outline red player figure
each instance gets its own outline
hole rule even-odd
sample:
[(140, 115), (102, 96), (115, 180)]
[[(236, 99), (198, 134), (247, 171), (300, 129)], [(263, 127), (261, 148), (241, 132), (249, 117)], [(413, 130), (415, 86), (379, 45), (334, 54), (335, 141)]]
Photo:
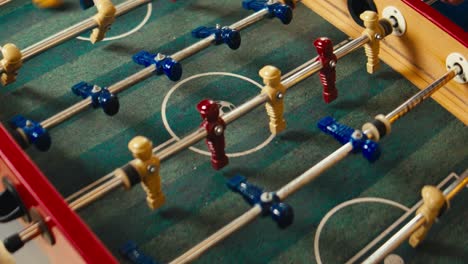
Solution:
[(338, 92), (335, 85), (336, 79), (336, 72), (335, 68), (337, 60), (336, 56), (333, 52), (333, 45), (330, 39), (325, 37), (321, 37), (314, 41), (314, 45), (316, 48), (319, 57), (318, 60), (322, 63), (322, 68), (320, 71), (320, 79), (322, 83), (323, 87), (323, 97), (325, 102), (329, 103), (336, 99), (338, 95)]
[(197, 109), (200, 113), (203, 120), (202, 124), (200, 126), (205, 128), (208, 134), (206, 138), (206, 143), (211, 154), (211, 160), (212, 166), (215, 170), (219, 170), (228, 164), (228, 158), (225, 153), (225, 145), (224, 132), (226, 125), (223, 119), (219, 115), (219, 107), (217, 103), (211, 100), (205, 99), (198, 103)]

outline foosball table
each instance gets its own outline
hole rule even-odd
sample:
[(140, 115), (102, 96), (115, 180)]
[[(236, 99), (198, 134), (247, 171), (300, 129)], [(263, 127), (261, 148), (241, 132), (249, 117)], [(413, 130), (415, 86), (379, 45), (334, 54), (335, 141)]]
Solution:
[(468, 2), (457, 6), (413, 0), (335, 0), (270, 1), (262, 0), (226, 1), (196, 0), (191, 1), (103, 0), (74, 2), (16, 0), (0, 3), (0, 69), (2, 88), (0, 95), (0, 169), (1, 175), (0, 222), (20, 221), (24, 229), (12, 231), (0, 247), (0, 263), (15, 263), (14, 256), (26, 243), (37, 243), (53, 263), (465, 263), (468, 259), (467, 219), (468, 149), (464, 142), (468, 139), (468, 64), (466, 20), (449, 18), (436, 9), (468, 11)]

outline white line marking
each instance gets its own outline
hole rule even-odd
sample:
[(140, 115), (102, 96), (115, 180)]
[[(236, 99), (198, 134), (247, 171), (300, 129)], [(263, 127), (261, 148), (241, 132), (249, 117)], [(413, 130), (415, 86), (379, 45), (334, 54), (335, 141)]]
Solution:
[[(147, 7), (147, 11), (146, 15), (139, 25), (138, 23), (136, 27), (129, 31), (119, 35), (111, 37), (107, 37), (102, 40), (103, 41), (109, 41), (124, 38), (136, 32), (142, 28), (148, 21), (149, 20), (152, 13), (152, 3), (148, 3)], [(90, 41), (90, 38), (86, 37), (78, 36), (77, 39), (85, 41)]]
[[(169, 125), (167, 118), (166, 111), (167, 103), (169, 99), (173, 92), (185, 83), (191, 80), (202, 77), (209, 76), (228, 76), (238, 78), (246, 81), (253, 84), (261, 89), (264, 87), (255, 81), (247, 77), (240, 75), (232, 73), (222, 72), (209, 72), (207, 73), (197, 74), (189, 77), (175, 84), (169, 91), (166, 95), (163, 101), (161, 108), (161, 114), (164, 125), (169, 134), (179, 142), (180, 139), (173, 131)], [(274, 136), (272, 133), (264, 142), (257, 146), (251, 149), (241, 152), (231, 153), (225, 154), (229, 157), (238, 157), (247, 155), (255, 152), (263, 148), (267, 145), (273, 140)], [(190, 147), (189, 149), (197, 153), (208, 156), (211, 156), (211, 153), (194, 147)]]

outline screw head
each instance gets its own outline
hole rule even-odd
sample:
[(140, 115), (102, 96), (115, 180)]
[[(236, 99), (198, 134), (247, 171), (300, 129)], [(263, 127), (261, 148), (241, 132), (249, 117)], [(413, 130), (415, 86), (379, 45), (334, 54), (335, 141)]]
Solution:
[(218, 136), (222, 135), (224, 131), (223, 127), (219, 125), (215, 127), (214, 130), (215, 134)]
[(156, 167), (154, 165), (150, 165), (147, 167), (147, 171), (150, 173), (154, 173), (156, 171)]
[(284, 98), (284, 94), (280, 92), (279, 91), (276, 95), (277, 99), (281, 99), (280, 100)]
[(166, 58), (166, 56), (165, 55), (161, 53), (157, 53), (156, 57), (154, 58), (156, 61), (160, 61)]
[(363, 133), (361, 131), (357, 130), (355, 130), (352, 135), (352, 138), (356, 140), (359, 140), (363, 138)]
[(100, 87), (96, 85), (94, 85), (92, 90), (91, 91), (92, 93), (96, 93), (101, 91), (102, 90), (101, 87)]
[(273, 200), (273, 196), (271, 192), (265, 192), (261, 194), (260, 198), (262, 202), (271, 202)]

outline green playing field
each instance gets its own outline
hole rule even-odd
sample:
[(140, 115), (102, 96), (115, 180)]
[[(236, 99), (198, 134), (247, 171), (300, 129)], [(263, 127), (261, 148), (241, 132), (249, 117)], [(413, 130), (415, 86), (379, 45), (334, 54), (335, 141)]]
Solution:
[[(233, 154), (227, 167), (219, 171), (212, 170), (209, 157), (190, 150), (183, 151), (161, 164), (162, 185), (167, 201), (161, 209), (153, 212), (147, 208), (144, 191), (138, 186), (129, 191), (118, 190), (79, 212), (83, 219), (111, 251), (121, 260), (118, 250), (127, 240), (134, 240), (146, 254), (161, 262), (169, 262), (250, 208), (239, 195), (231, 192), (225, 185), (226, 180), (237, 174), (247, 177), (250, 182), (272, 191), (286, 184), (338, 148), (340, 144), (317, 128), (316, 123), (321, 117), (330, 116), (352, 127), (359, 128), (378, 114), (386, 114), (419, 90), (385, 64), (375, 75), (366, 74), (364, 53), (362, 49), (337, 62), (338, 100), (326, 105), (322, 99), (322, 87), (316, 74), (288, 90), (285, 99), (286, 130), (275, 137), (270, 135), (265, 107), (260, 107), (228, 126), (226, 132), (227, 152)], [(468, 131), (463, 124), (431, 99), (395, 123), (389, 136), (380, 141), (382, 152), (381, 159), (371, 164), (359, 154), (352, 154), (285, 201), (294, 208), (295, 218), (293, 225), (283, 231), (268, 217), (262, 217), (231, 236), (199, 258), (198, 263), (316, 263), (320, 256), (322, 263), (345, 263), (405, 212), (400, 208), (380, 202), (357, 202), (338, 211), (325, 221), (323, 217), (336, 206), (352, 199), (369, 197), (382, 198), (410, 208), (420, 200), (420, 190), (425, 184), (438, 185), (452, 172), (462, 173), (468, 165)], [(234, 52), (224, 45), (212, 47), (183, 61), (183, 79), (195, 77), (177, 86), (164, 76), (155, 75), (120, 94), (120, 113), (113, 117), (107, 116), (99, 109), (87, 111), (51, 130), (52, 146), (48, 152), (42, 153), (32, 148), (27, 151), (52, 183), (65, 197), (128, 162), (132, 157), (127, 148), (128, 141), (136, 135), (143, 135), (151, 139), (155, 146), (188, 134), (199, 126), (201, 119), (195, 107), (200, 100), (207, 98), (223, 102), (226, 108), (238, 106), (261, 91), (253, 82), (262, 83), (257, 71), (267, 64), (279, 67), (284, 74), (317, 55), (312, 42), (318, 37), (327, 36), (337, 44), (347, 37), (301, 4), (294, 12), (294, 18), (290, 25), (283, 25), (278, 19), (265, 19), (242, 31), (242, 46)], [(40, 55), (25, 63), (15, 83), (1, 90), (0, 118), (4, 123), (17, 114), (41, 121), (79, 101), (69, 88), (81, 80), (107, 87), (142, 69), (132, 61), (131, 56), (141, 50), (172, 54), (196, 41), (189, 32), (199, 26), (228, 25), (249, 15), (251, 11), (243, 10), (239, 0), (195, 0), (174, 2), (162, 0), (139, 8), (117, 19), (108, 35), (115, 36), (122, 34), (121, 38), (92, 45), (86, 41), (73, 39)], [(92, 15), (96, 10), (81, 11), (76, 3), (70, 3), (62, 10), (38, 10), (27, 0), (16, 0), (0, 8), (0, 44), (12, 42), (22, 49)], [(467, 219), (468, 192), (464, 191), (454, 199), (450, 209), (435, 225), (422, 245), (415, 250), (405, 243), (395, 253), (403, 258), (406, 263), (466, 263), (468, 258)], [(195, 146), (203, 151), (207, 149), (203, 141)], [(135, 32), (126, 33), (137, 27), (143, 26)]]

